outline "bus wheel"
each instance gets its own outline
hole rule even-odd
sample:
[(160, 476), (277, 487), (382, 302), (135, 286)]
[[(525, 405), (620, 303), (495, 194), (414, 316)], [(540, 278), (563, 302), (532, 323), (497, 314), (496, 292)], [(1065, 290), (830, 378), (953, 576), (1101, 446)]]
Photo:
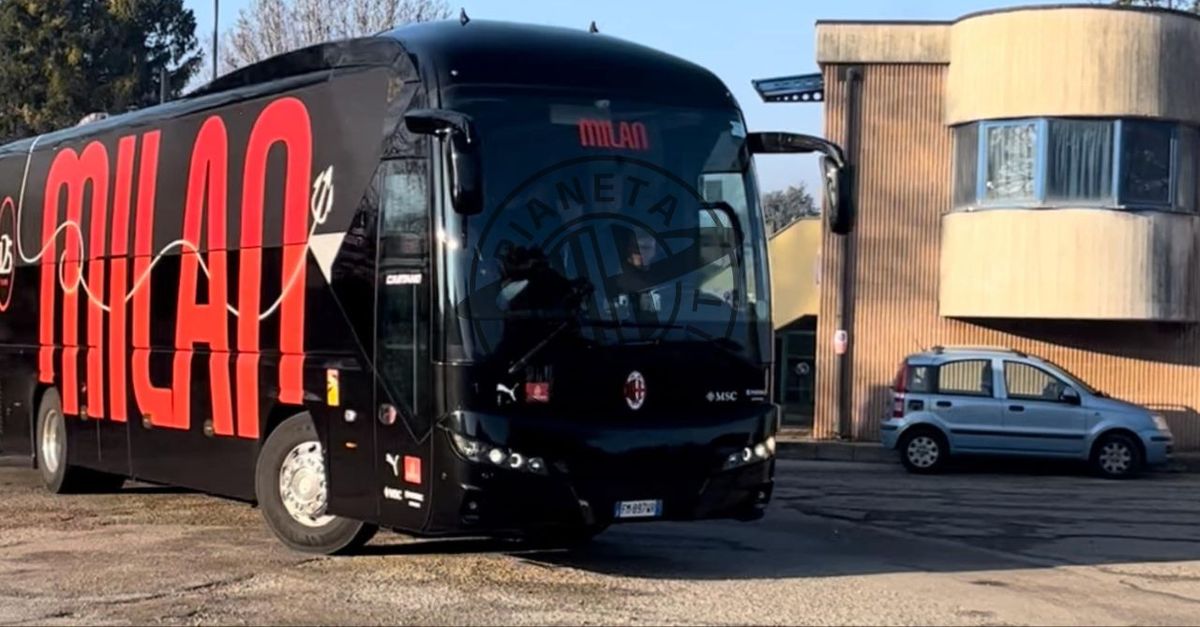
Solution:
[(368, 542), (377, 530), (376, 526), (347, 518), (326, 514), (327, 486), (323, 452), (310, 415), (303, 413), (286, 420), (271, 433), (264, 444), (258, 458), (255, 481), (257, 499), (268, 526), (283, 543), (294, 550), (322, 554), (333, 554), (353, 551)]
[(63, 414), (59, 395), (55, 388), (45, 391), (39, 404), (36, 423), (36, 456), (44, 485), (51, 493), (60, 494), (91, 492), (109, 492), (119, 490), (125, 481), (125, 477), (68, 465), (68, 442), (65, 418)]

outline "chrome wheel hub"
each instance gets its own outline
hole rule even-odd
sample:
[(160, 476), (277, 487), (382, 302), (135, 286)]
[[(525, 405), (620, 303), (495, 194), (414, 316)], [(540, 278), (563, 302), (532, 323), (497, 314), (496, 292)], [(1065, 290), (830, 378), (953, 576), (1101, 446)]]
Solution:
[(1104, 445), (1100, 453), (1100, 462), (1101, 466), (1106, 473), (1117, 475), (1123, 474), (1129, 471), (1133, 462), (1133, 453), (1126, 444), (1119, 442), (1111, 442)]
[(55, 410), (50, 410), (43, 419), (40, 431), (40, 442), (39, 451), (41, 464), (52, 474), (56, 473), (63, 460), (65, 442), (64, 425), (61, 415)]
[(907, 458), (912, 465), (919, 468), (928, 468), (934, 465), (940, 456), (940, 448), (938, 444), (932, 437), (921, 435), (914, 438), (910, 441), (906, 450)]
[(326, 477), (321, 446), (316, 440), (299, 444), (288, 453), (280, 467), (279, 488), (282, 501), (290, 516), (298, 522), (308, 527), (321, 527), (333, 520), (333, 516), (325, 514), (327, 502)]

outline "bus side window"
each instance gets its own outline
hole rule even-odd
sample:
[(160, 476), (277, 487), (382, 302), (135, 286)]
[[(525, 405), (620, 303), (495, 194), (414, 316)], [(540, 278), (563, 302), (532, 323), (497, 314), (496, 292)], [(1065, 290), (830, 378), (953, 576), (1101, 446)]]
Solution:
[(380, 169), (379, 193), (382, 248), (381, 261), (385, 263), (399, 259), (421, 259), (428, 252), (428, 205), (425, 161), (417, 159), (399, 159), (384, 162)]
[(429, 212), (426, 162), (418, 159), (387, 160), (381, 166), (376, 179), (379, 201), (380, 243), (376, 354), (376, 365), (390, 400), (402, 409), (404, 418), (418, 435), (426, 430), (428, 418), (421, 408), (422, 380), (428, 374), (424, 366), (428, 352), (428, 262)]

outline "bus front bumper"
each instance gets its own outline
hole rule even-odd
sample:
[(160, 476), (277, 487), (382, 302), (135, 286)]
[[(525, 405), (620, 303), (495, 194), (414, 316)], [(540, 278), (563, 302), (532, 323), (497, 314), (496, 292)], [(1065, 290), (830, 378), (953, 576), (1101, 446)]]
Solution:
[[(434, 517), (442, 523), (443, 531), (460, 530), (466, 533), (523, 533), (549, 527), (595, 526), (629, 522), (678, 521), (726, 518), (752, 520), (762, 516), (772, 494), (774, 459), (720, 472), (694, 481), (663, 481), (650, 477), (638, 482), (616, 481), (603, 483), (589, 480), (574, 481), (568, 476), (534, 476), (505, 469), (465, 468), (464, 481), (455, 485), (438, 486)], [(653, 512), (621, 517), (621, 503), (657, 503)]]
[[(523, 533), (546, 527), (600, 526), (628, 522), (728, 519), (752, 520), (761, 518), (773, 492), (775, 415), (773, 407), (766, 406), (714, 423), (684, 428), (615, 427), (611, 425), (560, 427), (526, 421), (504, 424), (506, 438), (489, 437), (484, 440), (542, 461), (537, 472), (482, 460), (468, 461), (454, 443), (451, 430), (439, 430), (436, 455), (444, 462), (435, 480), (428, 534), (480, 533), (485, 534)], [(463, 430), (484, 441), (483, 433), (499, 435), (499, 425), (480, 422)], [(754, 445), (770, 440), (770, 452), (763, 454), (766, 447)]]

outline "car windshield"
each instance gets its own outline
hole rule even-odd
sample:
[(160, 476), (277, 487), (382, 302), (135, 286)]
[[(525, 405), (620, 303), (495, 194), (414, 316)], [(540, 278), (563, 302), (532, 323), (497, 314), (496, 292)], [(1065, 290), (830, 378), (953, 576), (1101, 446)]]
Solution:
[(463, 359), (480, 359), (492, 353), (514, 321), (551, 320), (575, 319), (587, 340), (606, 345), (636, 342), (714, 342), (751, 360), (762, 361), (770, 335), (768, 293), (763, 255), (764, 242), (742, 119), (738, 111), (674, 108), (628, 100), (515, 89), (458, 87), (450, 90), (451, 107), (471, 117), (483, 175), (483, 213), (465, 218), (448, 211), (439, 236), (444, 244), (446, 308), (455, 311)]

